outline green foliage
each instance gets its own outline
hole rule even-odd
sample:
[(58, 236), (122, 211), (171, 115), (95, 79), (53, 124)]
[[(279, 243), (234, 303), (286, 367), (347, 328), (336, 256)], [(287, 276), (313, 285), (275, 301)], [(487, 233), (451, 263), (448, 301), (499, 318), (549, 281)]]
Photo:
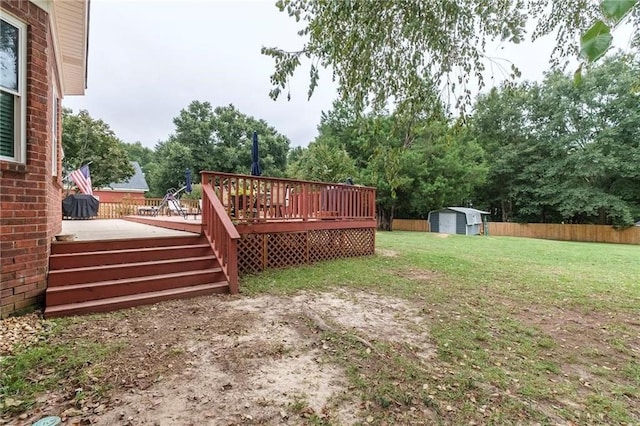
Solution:
[(191, 199), (195, 200), (202, 199), (202, 185), (200, 184), (193, 184), (192, 187), (192, 192), (188, 193), (184, 193), (181, 198)]
[[(604, 20), (597, 20), (581, 37), (581, 55), (590, 63), (595, 62), (607, 52), (611, 45), (613, 38), (611, 34), (612, 26), (615, 27), (638, 5), (638, 0), (602, 0), (600, 5)], [(605, 23), (610, 21), (611, 25)]]
[(581, 55), (586, 58), (590, 62), (594, 62), (606, 53), (610, 46), (613, 40), (613, 36), (611, 34), (611, 29), (608, 25), (601, 21), (597, 21), (581, 38)]
[(485, 150), (490, 167), (486, 184), (478, 194), (481, 204), (502, 220), (545, 222), (602, 223), (629, 226), (640, 213), (640, 174), (636, 166), (640, 160), (640, 115), (640, 100), (632, 89), (640, 69), (639, 61), (629, 56), (616, 56), (605, 60), (591, 70), (578, 87), (574, 85), (571, 77), (556, 72), (548, 74), (542, 84), (505, 85), (499, 90), (493, 90), (478, 100), (472, 122), (472, 134)]
[(209, 102), (193, 101), (174, 118), (175, 132), (167, 141), (160, 142), (156, 147), (155, 161), (147, 167), (151, 194), (161, 197), (168, 188), (177, 187), (185, 180), (184, 174), (187, 167), (193, 171), (193, 182), (200, 182), (200, 171), (214, 171), (243, 174), (250, 174), (252, 136), (254, 131), (258, 131), (260, 154), (260, 162), (264, 176), (280, 176), (284, 175), (289, 147), (289, 140), (264, 121), (241, 113), (232, 105), (213, 108)]
[[(555, 66), (563, 66), (565, 58), (579, 55), (579, 46), (574, 42), (589, 24), (602, 18), (598, 0), (568, 1), (559, 6), (557, 0), (507, 0), (413, 1), (378, 0), (373, 8), (370, 3), (359, 1), (325, 2), (321, 0), (279, 0), (275, 6), (301, 23), (302, 29), (298, 33), (302, 40), (300, 50), (289, 51), (276, 47), (263, 47), (262, 53), (275, 59), (275, 69), (271, 77), (273, 88), (270, 94), (275, 100), (289, 85), (289, 81), (299, 67), (308, 62), (310, 69), (309, 96), (318, 84), (318, 66), (330, 68), (339, 85), (339, 94), (343, 100), (351, 99), (359, 111), (369, 104), (380, 110), (391, 102), (402, 102), (413, 99), (427, 102), (435, 92), (452, 93), (461, 107), (472, 102), (469, 84), (476, 83), (482, 90), (487, 63), (498, 61), (487, 56), (488, 45), (494, 41), (517, 44), (529, 37), (527, 28), (534, 28), (529, 36), (533, 40), (552, 33), (557, 41), (550, 61)], [(604, 0), (604, 12), (618, 18), (634, 4), (629, 0)], [(511, 78), (520, 75), (515, 63), (511, 70)], [(635, 14), (634, 25), (637, 30), (639, 18)]]
[(93, 119), (86, 110), (81, 110), (75, 115), (71, 109), (63, 108), (63, 114), (62, 143), (64, 151), (63, 167), (67, 173), (72, 171), (90, 162), (90, 171), (92, 183), (94, 188), (107, 186), (109, 183), (125, 181), (134, 175), (134, 170), (130, 163), (126, 145), (118, 138), (105, 122)]
[(137, 161), (140, 165), (143, 170), (145, 170), (148, 164), (154, 161), (154, 150), (151, 149), (142, 145), (141, 142), (138, 141), (134, 143), (125, 143), (124, 146), (126, 150), (131, 161)]
[[(159, 143), (156, 147), (155, 156), (157, 157), (155, 162), (147, 166), (146, 176), (150, 189), (148, 195), (152, 197), (163, 197), (169, 189), (180, 189), (186, 182), (186, 169), (193, 167), (194, 162), (192, 150), (189, 146), (183, 145), (171, 137), (168, 141)], [(192, 175), (194, 181), (200, 180), (198, 175)]]
[(321, 138), (311, 143), (307, 149), (303, 150), (298, 159), (289, 166), (287, 174), (290, 177), (305, 180), (313, 180), (325, 182), (332, 182), (343, 183), (347, 177), (354, 176), (356, 171), (354, 162), (346, 151), (327, 140)]
[(601, 7), (604, 15), (615, 23), (617, 24), (621, 22), (624, 17), (638, 4), (638, 0), (602, 0)]
[(336, 101), (333, 109), (322, 116), (318, 137), (290, 168), (291, 176), (343, 182), (347, 176), (354, 176), (355, 183), (376, 187), (378, 224), (381, 229), (389, 229), (393, 217), (426, 217), (429, 210), (451, 204), (467, 203), (474, 187), (483, 182), (486, 169), (482, 150), (476, 142), (467, 136), (463, 127), (449, 122), (441, 115), (428, 119), (430, 112), (443, 109), (431, 105), (428, 110), (420, 110), (417, 106), (407, 103), (400, 105), (393, 114), (385, 113), (373, 113), (359, 117), (355, 104)]
[(303, 155), (306, 150), (306, 148), (299, 146), (295, 147), (294, 147), (288, 152), (287, 159), (287, 165), (289, 166), (297, 161)]

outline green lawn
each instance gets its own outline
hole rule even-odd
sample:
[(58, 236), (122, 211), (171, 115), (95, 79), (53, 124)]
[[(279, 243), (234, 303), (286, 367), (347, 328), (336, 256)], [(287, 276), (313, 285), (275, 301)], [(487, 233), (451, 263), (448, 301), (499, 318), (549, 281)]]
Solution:
[[(522, 303), (537, 303), (581, 310), (587, 312), (592, 309), (637, 313), (640, 301), (640, 246), (588, 243), (578, 243), (504, 237), (479, 237), (451, 236), (444, 238), (432, 233), (390, 232), (376, 234), (378, 256), (369, 258), (341, 260), (308, 267), (274, 270), (242, 280), (245, 292), (251, 294), (264, 292), (285, 293), (302, 289), (320, 289), (330, 287), (337, 282), (344, 286), (371, 289), (390, 294), (408, 297), (428, 294), (433, 300), (448, 299), (453, 292), (462, 292), (465, 298), (471, 296), (486, 299), (501, 295)], [(417, 285), (416, 270), (433, 272), (439, 279), (429, 280), (429, 286)]]
[[(608, 424), (640, 424), (640, 246), (566, 242), (500, 237), (441, 236), (427, 233), (392, 232), (376, 234), (377, 255), (369, 257), (326, 262), (315, 265), (267, 272), (241, 279), (241, 290), (244, 295), (276, 294), (293, 295), (301, 291), (318, 292), (340, 289), (379, 297), (401, 299), (419, 319), (436, 354), (426, 362), (417, 355), (413, 342), (381, 338), (371, 340), (372, 347), (362, 342), (372, 338), (338, 326), (317, 336), (327, 348), (325, 362), (341, 365), (348, 376), (350, 394), (359, 402), (359, 419), (370, 424)], [(93, 342), (69, 338), (62, 332), (76, 320), (58, 320), (46, 341), (0, 361), (0, 400), (9, 395), (13, 404), (0, 404), (0, 413), (18, 413), (33, 405), (38, 394), (73, 378), (70, 389), (81, 387), (95, 395), (108, 390), (112, 383), (102, 383), (93, 377), (113, 353), (136, 342), (104, 341)], [(315, 415), (298, 419), (306, 424), (326, 424), (331, 421)], [(409, 335), (424, 338), (424, 330), (408, 327)], [(116, 324), (121, 313), (108, 314)]]
[(353, 383), (362, 394), (363, 401), (372, 401), (370, 418), (383, 423), (405, 421), (412, 407), (418, 412), (425, 408), (436, 413), (436, 421), (457, 424), (496, 422), (501, 423), (624, 423), (637, 424), (640, 420), (640, 317), (640, 246), (567, 242), (501, 237), (442, 236), (426, 233), (393, 232), (376, 234), (377, 256), (329, 262), (309, 267), (272, 271), (243, 279), (243, 292), (250, 294), (270, 293), (291, 294), (300, 290), (320, 291), (337, 287), (362, 290), (403, 298), (422, 307), (424, 315), (431, 323), (430, 333), (438, 354), (434, 363), (425, 369), (406, 348), (380, 342), (378, 348), (387, 359), (379, 360), (362, 352), (364, 348), (347, 335), (329, 336), (339, 341), (344, 350), (334, 361), (345, 365)]

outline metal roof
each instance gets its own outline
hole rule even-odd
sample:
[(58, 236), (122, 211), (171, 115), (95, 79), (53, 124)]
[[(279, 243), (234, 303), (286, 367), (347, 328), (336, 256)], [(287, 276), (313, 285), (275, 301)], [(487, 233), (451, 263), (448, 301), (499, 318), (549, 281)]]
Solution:
[(449, 209), (463, 213), (467, 214), (469, 213), (490, 214), (490, 212), (480, 210), (472, 208), (456, 207), (447, 207), (447, 209)]
[(455, 207), (448, 207), (448, 209), (462, 213), (464, 213), (466, 217), (466, 221), (467, 225), (474, 225), (482, 223), (482, 215), (490, 214), (489, 212), (483, 211), (476, 209), (471, 208)]
[(489, 212), (471, 208), (459, 207), (447, 207), (442, 209), (436, 210), (429, 213), (429, 217), (433, 212), (441, 212), (446, 210), (450, 210), (461, 213), (464, 213), (466, 217), (466, 224), (471, 225), (482, 224), (482, 215), (487, 215), (491, 213)]
[(148, 185), (145, 178), (144, 174), (138, 162), (132, 161), (131, 164), (136, 172), (134, 174), (127, 182), (113, 183), (110, 184), (107, 186), (115, 190), (129, 190), (148, 191), (149, 189)]

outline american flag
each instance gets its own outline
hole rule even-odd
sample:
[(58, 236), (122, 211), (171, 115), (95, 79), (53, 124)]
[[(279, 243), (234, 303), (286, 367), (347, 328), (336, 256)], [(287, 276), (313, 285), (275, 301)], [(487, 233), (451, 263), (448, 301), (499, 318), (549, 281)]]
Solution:
[(79, 169), (72, 172), (69, 176), (76, 184), (81, 192), (85, 194), (93, 195), (91, 180), (88, 165), (84, 165)]

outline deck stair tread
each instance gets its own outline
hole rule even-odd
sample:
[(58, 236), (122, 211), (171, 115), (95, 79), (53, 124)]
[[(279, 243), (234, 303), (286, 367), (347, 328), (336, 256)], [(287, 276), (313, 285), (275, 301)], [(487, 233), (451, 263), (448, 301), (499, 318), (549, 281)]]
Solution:
[(173, 247), (184, 245), (200, 244), (208, 242), (200, 235), (192, 236), (178, 236), (145, 238), (130, 238), (120, 239), (98, 240), (75, 241), (67, 242), (56, 242), (52, 244), (51, 251), (53, 255), (66, 254), (75, 254), (93, 251), (103, 251), (125, 249), (132, 249), (155, 248), (171, 246)]
[(159, 279), (182, 278), (205, 274), (214, 274), (222, 272), (222, 268), (211, 268), (207, 269), (154, 275), (147, 275), (139, 277), (125, 278), (111, 280), (74, 284), (50, 287), (48, 291), (52, 293), (68, 291), (93, 287), (104, 287), (121, 284), (134, 284), (147, 281), (151, 281)]
[(133, 295), (121, 296), (96, 300), (51, 306), (46, 307), (45, 312), (45, 317), (51, 317), (61, 314), (72, 314), (80, 312), (85, 313), (94, 310), (98, 313), (115, 306), (124, 306), (129, 307), (152, 303), (156, 301), (160, 301), (195, 295), (208, 294), (222, 291), (228, 289), (228, 283), (225, 281), (220, 282), (184, 287), (141, 293)]
[(184, 245), (170, 246), (148, 247), (128, 249), (110, 250), (101, 250), (78, 253), (68, 253), (52, 254), (51, 257), (54, 258), (73, 257), (78, 256), (92, 256), (109, 253), (110, 254), (123, 254), (145, 252), (172, 251), (170, 250), (198, 249), (209, 248), (210, 244), (202, 244)]
[(93, 271), (97, 269), (103, 270), (127, 268), (132, 268), (144, 266), (171, 264), (173, 263), (178, 264), (186, 262), (206, 260), (213, 260), (217, 259), (215, 254), (193, 257), (168, 259), (147, 261), (105, 265), (81, 267), (79, 268), (69, 268), (50, 271), (49, 274), (54, 274), (73, 273), (87, 271)]
[(133, 239), (73, 242), (52, 249), (46, 297), (45, 317), (54, 317), (110, 311), (155, 303), (161, 301), (230, 292), (229, 285), (222, 268), (208, 241), (201, 236), (159, 238), (151, 240)]
[(190, 245), (162, 246), (157, 247), (131, 248), (112, 250), (108, 249), (75, 253), (70, 253), (52, 254), (50, 257), (50, 267), (52, 271), (93, 266), (118, 265), (125, 265), (129, 263), (148, 261), (154, 260), (158, 261), (168, 259), (173, 259), (183, 257), (191, 257), (208, 255), (212, 254), (211, 248), (209, 244), (192, 244)]

